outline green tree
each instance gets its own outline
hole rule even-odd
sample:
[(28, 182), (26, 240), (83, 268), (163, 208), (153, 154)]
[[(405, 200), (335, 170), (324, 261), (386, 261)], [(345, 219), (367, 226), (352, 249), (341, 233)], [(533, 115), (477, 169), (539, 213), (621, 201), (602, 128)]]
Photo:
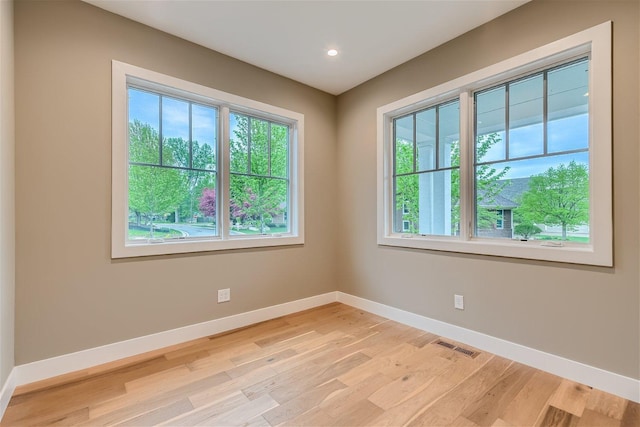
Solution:
[(156, 166), (159, 160), (159, 136), (157, 131), (147, 124), (136, 121), (130, 123), (129, 138), (130, 162), (145, 163), (145, 165), (129, 165), (129, 208), (136, 216), (138, 225), (144, 217), (150, 226), (153, 236), (153, 221), (175, 210), (181, 199), (182, 178), (178, 170)]
[(542, 230), (531, 222), (523, 222), (515, 226), (514, 231), (515, 234), (521, 236), (522, 238), (527, 240), (533, 236), (542, 232)]
[[(210, 145), (205, 143), (201, 144), (197, 141), (192, 141), (190, 150), (188, 141), (181, 138), (169, 138), (164, 141), (163, 148), (163, 162), (170, 165), (188, 168), (200, 169), (198, 170), (181, 170), (180, 173), (182, 181), (183, 197), (178, 207), (178, 212), (176, 218), (176, 222), (180, 221), (180, 218), (188, 219), (192, 219), (198, 210), (198, 200), (200, 196), (205, 188), (215, 188), (215, 154), (213, 149)], [(203, 171), (210, 170), (211, 172)]]
[(522, 195), (520, 206), (515, 210), (526, 221), (551, 225), (558, 225), (562, 227), (562, 239), (567, 240), (567, 230), (579, 225), (587, 224), (589, 220), (589, 175), (587, 166), (571, 161), (568, 165), (562, 164), (557, 167), (551, 167), (540, 175), (532, 176), (529, 182), (529, 190)]
[(230, 216), (233, 221), (256, 226), (263, 234), (266, 230), (266, 225), (272, 222), (275, 216), (282, 213), (287, 199), (287, 180), (278, 178), (287, 178), (288, 146), (288, 127), (263, 120), (235, 114), (236, 124), (233, 134), (230, 139), (230, 166), (231, 170), (230, 185)]
[[(404, 175), (396, 178), (396, 198), (395, 202), (397, 219), (396, 224), (397, 231), (403, 231), (402, 224), (402, 220), (409, 221), (408, 233), (419, 233), (419, 179), (418, 175)], [(396, 171), (401, 173), (413, 171), (413, 161), (414, 152), (412, 143), (399, 139), (396, 143)]]

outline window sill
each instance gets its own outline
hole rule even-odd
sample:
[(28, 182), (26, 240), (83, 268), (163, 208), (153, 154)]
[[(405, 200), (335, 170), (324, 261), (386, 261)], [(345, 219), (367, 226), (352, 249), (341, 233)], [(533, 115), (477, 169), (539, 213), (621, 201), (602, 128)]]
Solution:
[(298, 245), (304, 244), (304, 238), (301, 236), (294, 236), (290, 234), (283, 234), (279, 235), (269, 235), (237, 236), (224, 240), (218, 238), (203, 240), (193, 240), (187, 241), (179, 239), (166, 241), (133, 243), (113, 242), (112, 249), (112, 259), (164, 255), (231, 250)]
[(561, 246), (549, 243), (552, 241), (534, 240), (523, 241), (515, 240), (500, 241), (495, 239), (474, 238), (462, 241), (459, 237), (410, 235), (404, 234), (393, 234), (377, 238), (380, 246), (388, 246), (440, 251), (463, 253), (546, 261), (611, 267), (613, 264), (611, 251), (595, 252), (593, 244), (585, 244), (566, 242), (560, 242)]

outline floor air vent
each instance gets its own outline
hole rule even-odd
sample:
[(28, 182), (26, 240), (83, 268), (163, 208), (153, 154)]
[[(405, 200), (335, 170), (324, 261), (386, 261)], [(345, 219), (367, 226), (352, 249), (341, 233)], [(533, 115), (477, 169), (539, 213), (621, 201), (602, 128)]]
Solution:
[(480, 352), (474, 351), (460, 347), (456, 347), (454, 350), (472, 358), (474, 358), (478, 356)]
[(456, 346), (452, 344), (445, 341), (439, 340), (438, 339), (435, 343), (435, 344), (451, 349), (455, 349)]
[(480, 352), (472, 350), (467, 349), (462, 347), (458, 347), (451, 343), (442, 340), (438, 340), (433, 343), (447, 348), (448, 348), (465, 355), (472, 358), (476, 358), (480, 353)]

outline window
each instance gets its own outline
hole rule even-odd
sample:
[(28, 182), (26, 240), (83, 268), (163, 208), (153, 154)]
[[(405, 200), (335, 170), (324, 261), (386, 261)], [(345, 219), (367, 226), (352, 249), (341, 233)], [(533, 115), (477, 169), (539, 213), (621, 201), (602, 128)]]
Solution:
[[(378, 243), (388, 245), (612, 266), (611, 165), (611, 23), (606, 23), (385, 106), (378, 109)], [(413, 225), (406, 229), (405, 219)]]
[(399, 220), (406, 219), (417, 226), (409, 229), (396, 227), (396, 232), (411, 231), (422, 234), (441, 235), (454, 235), (458, 230), (459, 219), (452, 208), (458, 205), (457, 189), (459, 188), (459, 101), (454, 101), (438, 105), (394, 119), (394, 173), (393, 173), (395, 205), (403, 209), (403, 216), (397, 215)]
[[(496, 208), (505, 204), (512, 205), (517, 225), (531, 229), (528, 237), (543, 240), (589, 242), (589, 113), (588, 109), (589, 81), (589, 58), (585, 57), (550, 68), (474, 93), (475, 162), (474, 166), (476, 211), (475, 222), (476, 235), (488, 236), (487, 229), (493, 228)], [(532, 227), (556, 226), (556, 233), (533, 233)], [(495, 227), (502, 230), (502, 218)], [(512, 236), (496, 235), (502, 239)]]
[(122, 63), (113, 60), (113, 144), (112, 254), (113, 258), (214, 250), (298, 244), (303, 243), (302, 174), (303, 118), (301, 114), (253, 101)]
[(217, 236), (215, 196), (216, 192), (217, 108), (145, 90), (129, 84), (128, 93), (129, 131), (128, 136), (129, 167), (128, 184), (129, 224), (127, 234), (128, 241), (163, 241), (192, 235), (202, 237)]
[(496, 213), (495, 229), (504, 229), (504, 210), (500, 209), (499, 209), (495, 211)]
[(233, 225), (232, 230), (249, 232), (242, 228), (246, 223), (250, 226), (249, 231), (263, 234), (276, 234), (289, 232), (287, 220), (288, 194), (289, 183), (287, 166), (288, 156), (289, 126), (241, 114), (231, 113), (230, 152), (230, 220)]

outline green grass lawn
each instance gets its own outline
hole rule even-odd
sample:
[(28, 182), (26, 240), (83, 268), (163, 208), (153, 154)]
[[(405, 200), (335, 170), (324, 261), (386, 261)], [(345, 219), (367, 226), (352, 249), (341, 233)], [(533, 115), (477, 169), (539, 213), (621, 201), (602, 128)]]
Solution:
[[(286, 226), (282, 226), (284, 227), (272, 227), (264, 234), (272, 234), (285, 233), (288, 231)], [(237, 231), (238, 233), (247, 234), (260, 234), (260, 230), (255, 230), (243, 229), (237, 230), (234, 228), (232, 228), (233, 231)]]
[[(181, 237), (183, 234), (176, 230), (166, 229), (155, 229), (153, 234), (153, 238), (172, 238)], [(151, 238), (151, 233), (147, 230), (129, 229), (129, 239)]]
[[(536, 240), (549, 240), (560, 241), (562, 240), (561, 236), (538, 235), (537, 235), (535, 237)], [(566, 241), (584, 243), (589, 243), (589, 238), (587, 237), (582, 237), (568, 236)]]

